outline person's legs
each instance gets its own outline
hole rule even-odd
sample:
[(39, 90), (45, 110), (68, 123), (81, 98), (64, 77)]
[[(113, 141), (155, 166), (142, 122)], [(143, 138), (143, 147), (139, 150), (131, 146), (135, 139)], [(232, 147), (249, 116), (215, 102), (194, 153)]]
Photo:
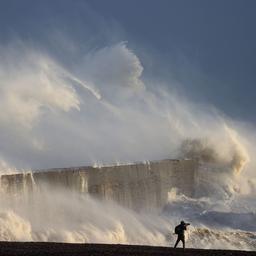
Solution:
[(180, 240), (181, 240), (179, 235), (178, 234), (177, 240), (175, 244), (174, 248), (176, 248)]
[(183, 245), (183, 249), (185, 249), (185, 236), (181, 236), (183, 237), (180, 239), (182, 241)]

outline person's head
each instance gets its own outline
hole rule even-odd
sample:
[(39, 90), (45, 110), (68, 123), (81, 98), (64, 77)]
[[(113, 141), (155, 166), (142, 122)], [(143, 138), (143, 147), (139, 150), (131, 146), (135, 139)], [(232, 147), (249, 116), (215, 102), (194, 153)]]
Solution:
[(183, 225), (186, 223), (183, 221), (183, 220), (179, 223)]

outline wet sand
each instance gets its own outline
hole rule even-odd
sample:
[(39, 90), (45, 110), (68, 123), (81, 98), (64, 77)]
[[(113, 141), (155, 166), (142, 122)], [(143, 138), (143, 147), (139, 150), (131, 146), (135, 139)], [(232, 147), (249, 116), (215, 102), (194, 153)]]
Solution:
[(119, 245), (117, 244), (113, 245), (101, 244), (78, 244), (56, 243), (28, 242), (0, 242), (0, 256), (48, 256), (46, 255), (53, 256), (154, 256), (179, 256), (183, 255), (188, 256), (238, 256), (242, 255), (249, 256), (255, 256), (256, 252), (242, 251), (220, 250), (185, 249), (185, 251), (182, 249), (175, 249), (168, 247), (141, 246), (129, 245)]

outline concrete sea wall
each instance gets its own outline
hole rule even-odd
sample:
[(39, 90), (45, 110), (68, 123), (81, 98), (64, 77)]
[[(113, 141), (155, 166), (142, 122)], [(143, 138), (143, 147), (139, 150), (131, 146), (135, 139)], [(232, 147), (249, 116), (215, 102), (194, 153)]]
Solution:
[(193, 196), (196, 179), (196, 172), (198, 168), (198, 162), (194, 160), (163, 160), (154, 162), (131, 164), (115, 166), (93, 167), (59, 168), (33, 172), (34, 173), (22, 173), (10, 175), (1, 175), (1, 189), (2, 193), (15, 196), (19, 194), (32, 195), (34, 191), (39, 191), (46, 186), (54, 188), (66, 189), (80, 193), (87, 193), (100, 199), (108, 200), (112, 200), (126, 207), (139, 211), (143, 209), (148, 209), (161, 208), (166, 204), (168, 196), (168, 192), (175, 187), (181, 192), (188, 196)]

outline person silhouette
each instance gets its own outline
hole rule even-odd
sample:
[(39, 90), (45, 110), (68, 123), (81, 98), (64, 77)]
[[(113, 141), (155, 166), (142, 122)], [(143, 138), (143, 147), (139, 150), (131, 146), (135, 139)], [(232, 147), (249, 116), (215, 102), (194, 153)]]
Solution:
[(182, 241), (183, 245), (183, 249), (185, 249), (185, 230), (187, 230), (187, 226), (191, 224), (190, 223), (186, 223), (182, 220), (179, 225), (175, 227), (175, 234), (179, 235), (177, 237), (177, 238), (174, 248), (176, 248), (179, 242)]

